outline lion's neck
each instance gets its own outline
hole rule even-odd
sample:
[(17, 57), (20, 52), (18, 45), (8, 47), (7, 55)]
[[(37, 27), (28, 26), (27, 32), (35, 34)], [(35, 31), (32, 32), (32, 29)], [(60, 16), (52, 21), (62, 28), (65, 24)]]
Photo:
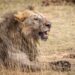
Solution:
[(31, 61), (35, 60), (36, 57), (38, 53), (37, 48), (37, 46), (34, 40), (30, 38), (26, 37), (27, 38), (23, 37), (22, 40), (22, 46), (21, 50), (25, 52), (28, 56)]

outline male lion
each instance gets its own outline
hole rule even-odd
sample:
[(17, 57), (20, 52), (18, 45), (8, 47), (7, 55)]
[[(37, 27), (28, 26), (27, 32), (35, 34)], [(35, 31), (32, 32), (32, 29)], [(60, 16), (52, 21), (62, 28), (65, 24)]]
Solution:
[(35, 70), (39, 70), (41, 69), (40, 64), (41, 63), (37, 62), (36, 57), (38, 56), (37, 43), (39, 39), (46, 40), (47, 40), (48, 36), (48, 32), (50, 31), (51, 25), (50, 21), (47, 20), (46, 17), (45, 17), (41, 14), (37, 12), (28, 10), (24, 10), (26, 11), (16, 12), (5, 14), (2, 18), (1, 16), (0, 25), (0, 63), (4, 65), (6, 67), (10, 66), (15, 67), (15, 65), (18, 65), (23, 68), (27, 68), (25, 67)]

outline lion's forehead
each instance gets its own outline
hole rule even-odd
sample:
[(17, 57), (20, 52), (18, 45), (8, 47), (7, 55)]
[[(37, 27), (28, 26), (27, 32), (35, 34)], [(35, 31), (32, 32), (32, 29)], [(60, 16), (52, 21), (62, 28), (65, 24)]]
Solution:
[(39, 20), (47, 22), (45, 21), (49, 21), (48, 20), (46, 16), (43, 16), (45, 15), (36, 11), (25, 10), (25, 11), (18, 12), (14, 15), (17, 19), (22, 20), (29, 18), (32, 19), (29, 17), (35, 18), (36, 16)]
[(30, 16), (35, 17), (36, 17), (42, 21), (47, 22), (49, 21), (45, 15), (41, 13), (37, 12), (33, 12), (35, 13)]

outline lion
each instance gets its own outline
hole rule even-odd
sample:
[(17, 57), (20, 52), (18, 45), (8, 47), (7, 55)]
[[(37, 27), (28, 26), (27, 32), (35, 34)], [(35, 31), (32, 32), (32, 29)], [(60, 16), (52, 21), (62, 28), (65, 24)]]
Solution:
[(8, 13), (7, 13), (1, 17), (0, 22), (0, 63), (4, 65), (7, 68), (11, 67), (15, 67), (16, 65), (22, 68), (26, 68), (30, 69), (34, 71), (36, 70), (40, 70), (41, 69), (40, 64), (38, 61), (37, 57), (39, 54), (38, 55), (37, 45), (39, 41), (39, 39), (46, 41), (48, 38), (48, 32), (49, 32), (51, 27), (51, 23), (45, 16), (38, 12), (29, 10), (25, 9), (27, 10), (21, 11), (16, 11)]

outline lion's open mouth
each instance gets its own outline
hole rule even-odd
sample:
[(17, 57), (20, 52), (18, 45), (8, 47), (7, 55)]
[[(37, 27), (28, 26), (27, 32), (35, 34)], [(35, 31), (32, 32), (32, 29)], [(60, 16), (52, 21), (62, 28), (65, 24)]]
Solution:
[(43, 31), (45, 32), (39, 32), (39, 35), (42, 40), (47, 40), (48, 39), (48, 35), (47, 31)]

